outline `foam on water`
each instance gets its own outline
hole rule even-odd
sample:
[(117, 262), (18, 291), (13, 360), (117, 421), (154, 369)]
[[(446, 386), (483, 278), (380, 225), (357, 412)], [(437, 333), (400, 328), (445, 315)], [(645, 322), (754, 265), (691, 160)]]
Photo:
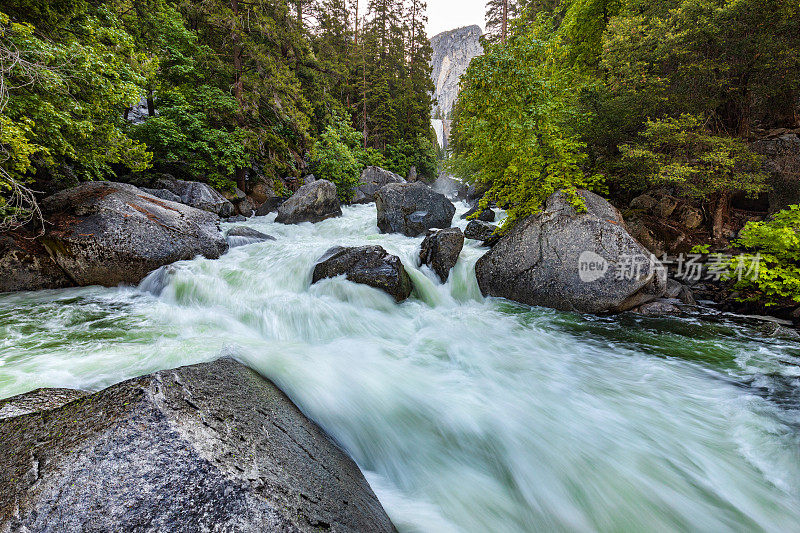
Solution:
[[(157, 270), (138, 287), (74, 289), (0, 295), (0, 398), (44, 386), (98, 389), (133, 376), (228, 355), (239, 358), (279, 384), (305, 412), (324, 427), (358, 462), (395, 523), (402, 531), (685, 531), (797, 530), (800, 519), (800, 450), (798, 376), (800, 348), (791, 342), (761, 337), (753, 330), (723, 318), (660, 319), (628, 316), (601, 318), (531, 308), (480, 296), (473, 265), (486, 250), (469, 240), (448, 282), (443, 286), (429, 269), (416, 265), (421, 238), (378, 234), (374, 205), (346, 207), (342, 218), (295, 226), (274, 224), (274, 215), (252, 219), (246, 224), (278, 239), (234, 248), (220, 260), (195, 259)], [(411, 299), (399, 305), (380, 291), (336, 277), (310, 286), (312, 266), (329, 247), (378, 243), (402, 259), (417, 287)]]

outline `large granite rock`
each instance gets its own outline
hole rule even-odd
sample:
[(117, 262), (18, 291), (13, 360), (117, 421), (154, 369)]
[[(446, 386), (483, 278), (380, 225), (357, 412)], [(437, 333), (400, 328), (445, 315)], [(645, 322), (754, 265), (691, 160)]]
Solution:
[(0, 293), (5, 292), (63, 288), (75, 285), (67, 275), (52, 259), (42, 244), (36, 239), (37, 235), (22, 229), (0, 234)]
[(236, 226), (226, 231), (226, 241), (231, 248), (267, 241), (272, 241), (277, 240), (272, 236), (261, 232), (252, 228), (245, 226)]
[(463, 232), (458, 228), (450, 228), (441, 230), (429, 230), (421, 245), (420, 256), (421, 263), (429, 266), (438, 276), (442, 282), (446, 282), (449, 277), (449, 273), (456, 264), (464, 244), (465, 238)]
[(375, 201), (375, 195), (380, 188), (390, 183), (405, 183), (406, 180), (394, 173), (376, 166), (369, 166), (363, 170), (361, 176), (359, 184), (354, 190), (352, 203), (367, 203)]
[(493, 209), (489, 208), (482, 209), (479, 205), (475, 205), (464, 214), (461, 218), (464, 219), (477, 220), (490, 223), (495, 221), (496, 215)]
[(328, 250), (319, 260), (314, 269), (312, 277), (312, 284), (324, 279), (344, 275), (349, 281), (367, 285), (382, 290), (390, 295), (398, 302), (405, 300), (410, 296), (413, 286), (410, 278), (398, 257), (390, 254), (380, 246), (363, 246), (359, 247), (335, 247)]
[(229, 217), (235, 214), (236, 211), (234, 205), (221, 194), (205, 183), (181, 180), (168, 176), (163, 176), (155, 181), (155, 188), (168, 190), (179, 197), (181, 202), (192, 207), (214, 213), (222, 217)]
[(431, 38), (432, 53), (431, 60), (431, 76), (435, 87), (434, 98), (437, 103), (432, 112), (434, 118), (449, 119), (455, 102), (458, 96), (460, 79), (466, 71), (472, 59), (484, 53), (481, 41), (482, 33), (480, 26), (474, 25), (443, 32)]
[(586, 205), (586, 212), (577, 213), (564, 193), (557, 192), (549, 198), (542, 213), (521, 221), (476, 263), (476, 274), (483, 295), (503, 297), (526, 304), (591, 313), (620, 312), (635, 308), (664, 295), (666, 287), (666, 269), (627, 232), (621, 214), (601, 197), (586, 191), (579, 191)]
[(154, 197), (131, 185), (111, 182), (90, 182), (58, 193), (45, 199), (41, 205), (49, 229), (39, 240), (74, 285), (98, 285), (113, 286), (123, 283), (138, 283), (150, 272), (164, 265), (201, 255), (214, 260), (227, 251), (228, 247), (218, 228), (218, 217), (212, 213)]
[(394, 531), (393, 526), (356, 464), (289, 400), (274, 384), (230, 358), (214, 362), (164, 371), (121, 383), (93, 395), (83, 396), (55, 409), (0, 420), (0, 523), (2, 531), (49, 532), (119, 531), (154, 532), (236, 531), (241, 532)]
[(401, 233), (410, 237), (422, 235), (429, 229), (436, 228), (450, 228), (456, 207), (442, 194), (436, 192), (429, 187), (421, 183), (387, 184), (376, 193), (377, 225), (382, 233)]
[(319, 222), (326, 219), (341, 216), (342, 212), (337, 195), (336, 187), (332, 182), (325, 180), (317, 180), (299, 188), (292, 197), (279, 205), (276, 222), (287, 224), (295, 224), (303, 222)]

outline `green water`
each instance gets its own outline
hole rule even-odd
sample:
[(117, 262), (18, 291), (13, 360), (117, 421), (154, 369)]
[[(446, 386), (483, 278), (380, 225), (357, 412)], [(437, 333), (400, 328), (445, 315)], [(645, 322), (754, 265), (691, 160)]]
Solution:
[[(356, 459), (400, 531), (800, 531), (800, 347), (794, 342), (766, 337), (752, 326), (724, 315), (661, 319), (627, 316), (600, 318), (531, 308), (480, 296), (474, 276), (474, 262), (486, 251), (469, 241), (448, 283), (442, 286), (430, 271), (415, 266), (420, 239), (377, 234), (374, 206), (346, 207), (344, 217), (313, 225), (285, 226), (273, 223), (274, 216), (253, 219), (246, 224), (277, 237), (274, 241), (236, 248), (218, 261), (185, 261), (152, 276), (139, 288), (88, 288), (0, 295), (0, 398), (46, 386), (98, 389), (133, 376), (228, 355), (240, 358), (280, 385), (305, 412), (324, 427)], [(378, 243), (402, 258), (417, 286), (414, 297), (400, 305), (376, 290), (335, 278), (310, 287), (312, 265), (330, 246)]]

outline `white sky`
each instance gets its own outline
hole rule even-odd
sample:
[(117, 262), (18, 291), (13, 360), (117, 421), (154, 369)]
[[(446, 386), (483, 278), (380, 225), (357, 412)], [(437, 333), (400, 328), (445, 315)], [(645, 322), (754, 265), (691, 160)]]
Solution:
[(459, 27), (477, 24), (483, 29), (485, 25), (485, 0), (428, 0), (428, 36), (431, 37), (443, 31), (454, 29)]
[[(432, 37), (441, 32), (476, 24), (485, 30), (485, 0), (427, 0), (428, 4), (427, 10), (428, 18), (428, 36)], [(363, 14), (366, 10), (367, 0), (359, 0), (359, 13)]]

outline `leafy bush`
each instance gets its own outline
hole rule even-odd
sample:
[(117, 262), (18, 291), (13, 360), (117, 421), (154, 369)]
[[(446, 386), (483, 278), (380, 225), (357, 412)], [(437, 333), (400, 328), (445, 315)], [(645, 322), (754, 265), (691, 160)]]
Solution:
[[(732, 261), (729, 277), (737, 277), (736, 288), (745, 291), (744, 300), (766, 300), (767, 305), (773, 305), (790, 300), (800, 303), (800, 205), (794, 205), (776, 214), (769, 221), (749, 222), (741, 232), (736, 244), (758, 254), (754, 256), (751, 254)], [(745, 275), (738, 279), (743, 264), (751, 263), (758, 260), (759, 266), (756, 279)]]
[(701, 119), (692, 115), (684, 114), (677, 118), (668, 118), (647, 122), (645, 130), (640, 134), (638, 142), (620, 146), (623, 167), (627, 173), (640, 176), (652, 184), (675, 186), (685, 197), (703, 200), (714, 214), (712, 220), (714, 237), (720, 238), (724, 218), (727, 214), (732, 194), (738, 192), (754, 196), (765, 190), (766, 175), (761, 170), (761, 157), (751, 151), (741, 139), (714, 134), (706, 130)]
[(193, 180), (207, 181), (219, 189), (233, 188), (232, 178), (237, 168), (246, 166), (248, 162), (245, 146), (244, 132), (240, 129), (228, 126), (221, 116), (233, 114), (237, 106), (235, 99), (219, 89), (204, 84), (185, 93), (178, 90), (169, 91), (158, 97), (159, 114), (132, 128), (132, 137), (144, 143), (154, 155), (154, 165), (184, 165)]
[(360, 174), (363, 167), (361, 162), (375, 157), (375, 153), (365, 151), (361, 146), (362, 134), (354, 129), (344, 115), (335, 115), (318, 140), (313, 150), (312, 168), (317, 178), (329, 180), (336, 185), (338, 195), (341, 201), (346, 202), (352, 198), (354, 188), (359, 184)]

